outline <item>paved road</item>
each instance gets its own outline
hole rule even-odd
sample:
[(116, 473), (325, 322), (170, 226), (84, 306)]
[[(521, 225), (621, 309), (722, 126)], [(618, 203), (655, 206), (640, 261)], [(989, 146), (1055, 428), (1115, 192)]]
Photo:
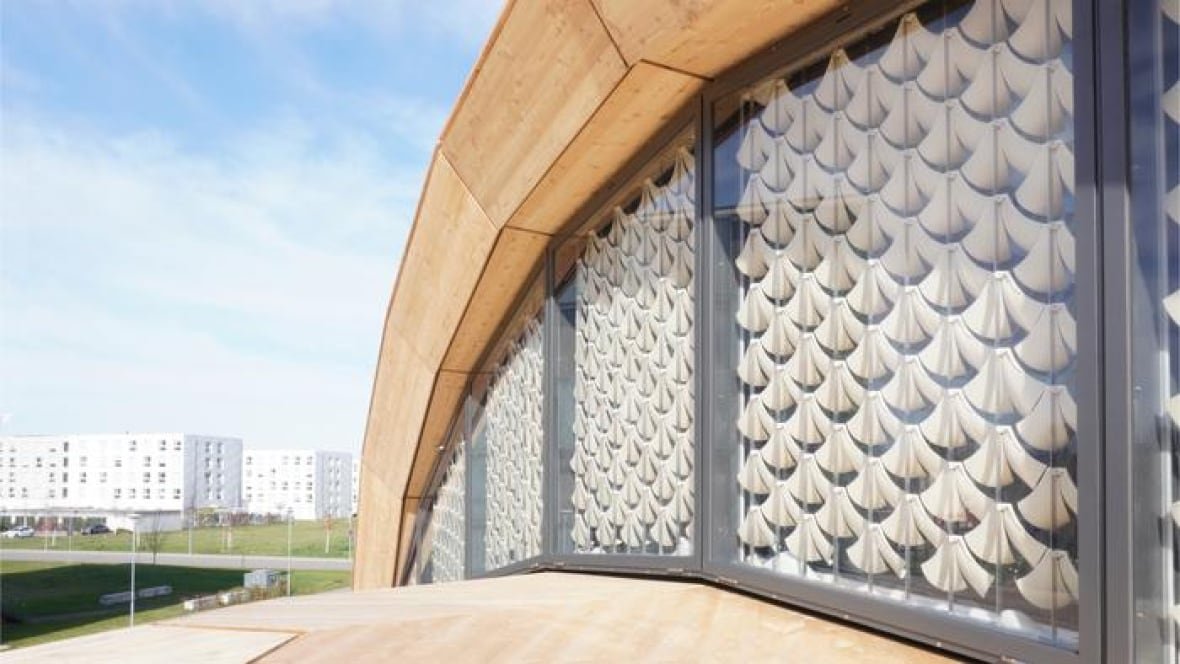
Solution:
[[(278, 569), (286, 569), (288, 559), (284, 556), (272, 556), (164, 553), (160, 553), (157, 560), (158, 564), (197, 567), (239, 569), (254, 569), (267, 567)], [(41, 561), (109, 564), (125, 563), (130, 561), (130, 552), (86, 551), (52, 551), (25, 549), (1, 549), (0, 554), (1, 559), (20, 561)], [(293, 557), (291, 561), (291, 568), (301, 570), (349, 570), (352, 562), (346, 559), (309, 558)], [(140, 552), (136, 559), (137, 563), (145, 564), (153, 562), (151, 553)]]

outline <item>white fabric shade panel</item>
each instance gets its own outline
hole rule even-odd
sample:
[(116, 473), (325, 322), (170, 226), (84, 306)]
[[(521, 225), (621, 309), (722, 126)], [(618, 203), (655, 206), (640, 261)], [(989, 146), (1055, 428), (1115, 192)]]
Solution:
[[(571, 534), (575, 552), (630, 552), (685, 553), (691, 548), (693, 462), (694, 269), (695, 165), (691, 151), (677, 148), (665, 183), (645, 182), (631, 212), (621, 207), (612, 212), (605, 235), (591, 235), (576, 267), (577, 293), (575, 342), (573, 493), (574, 524)], [(743, 374), (764, 386), (769, 379), (761, 370), (774, 366), (752, 348), (743, 367)], [(767, 492), (765, 468), (754, 461), (746, 476), (751, 488)], [(762, 536), (758, 519), (751, 517), (749, 534), (755, 540)], [(751, 321), (759, 317), (757, 294), (750, 302)]]
[(542, 325), (535, 319), (530, 321), (497, 369), (488, 391), (485, 409), (487, 424), (487, 502), (486, 563), (489, 570), (539, 555), (541, 551), (542, 523), (542, 388), (543, 382)]
[(429, 561), (431, 569), (431, 580), (435, 583), (464, 580), (465, 576), (466, 521), (465, 517), (466, 475), (466, 446), (460, 443), (455, 450), (437, 492), (434, 504), (430, 513), (425, 540), (429, 549), (428, 555), (418, 557), (423, 561)]
[[(751, 91), (735, 160), (745, 184), (733, 210), (745, 236), (734, 262), (743, 284), (734, 320), (742, 342), (737, 371), (744, 399), (736, 426), (744, 454), (737, 478), (745, 512), (738, 535), (745, 561), (793, 573), (884, 575), (908, 584), (915, 575), (942, 593), (994, 597), (1000, 577), (1013, 582), (1027, 612), (1065, 607), (1077, 600), (1076, 546), (1071, 539), (1079, 502), (1070, 464), (1078, 418), (1070, 388), (1079, 335), (1072, 305), (1076, 266), (1071, 211), (1074, 192), (1073, 81), (1067, 49), (1072, 29), (1070, 0), (978, 0), (934, 31), (912, 13), (899, 20), (889, 44), (857, 62), (836, 50), (819, 80), (792, 85), (780, 79)], [(1180, 293), (1169, 308), (1180, 323)], [(799, 565), (779, 563), (786, 554)]]

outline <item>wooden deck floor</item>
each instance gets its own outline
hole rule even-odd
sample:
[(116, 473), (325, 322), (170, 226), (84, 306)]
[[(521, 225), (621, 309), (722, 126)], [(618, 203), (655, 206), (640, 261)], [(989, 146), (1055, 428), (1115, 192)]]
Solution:
[[(198, 662), (193, 643), (202, 643), (198, 661), (331, 662), (592, 662), (677, 661), (916, 663), (951, 661), (913, 645), (701, 584), (572, 574), (543, 573), (475, 581), (362, 592), (340, 592), (236, 606), (129, 630), (104, 633), (104, 644), (124, 653), (138, 653), (143, 661)], [(65, 661), (72, 655), (93, 657), (96, 637), (85, 637), (11, 653)], [(260, 636), (252, 643), (242, 635)]]

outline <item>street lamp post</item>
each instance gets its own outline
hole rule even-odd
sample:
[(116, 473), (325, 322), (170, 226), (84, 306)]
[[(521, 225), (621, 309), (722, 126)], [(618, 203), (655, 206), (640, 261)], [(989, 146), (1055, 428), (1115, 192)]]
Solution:
[(286, 512), (288, 529), (287, 527), (287, 596), (290, 597), (292, 593), (292, 568), (291, 564), (292, 548), (292, 535), (293, 511), (289, 506)]
[(132, 548), (130, 578), (131, 588), (129, 626), (134, 627), (136, 592), (136, 580), (135, 575), (137, 551), (137, 523), (139, 518), (139, 514), (130, 514), (129, 518), (131, 522), (131, 538)]

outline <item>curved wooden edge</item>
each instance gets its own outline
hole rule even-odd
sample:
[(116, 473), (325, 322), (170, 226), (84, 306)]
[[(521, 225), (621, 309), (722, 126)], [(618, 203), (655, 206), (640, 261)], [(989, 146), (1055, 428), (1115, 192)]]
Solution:
[(586, 202), (610, 186), (616, 173), (694, 97), (709, 79), (841, 4), (835, 0), (797, 0), (789, 6), (775, 0), (694, 0), (558, 0), (551, 2), (510, 2), (503, 12), (450, 117), (435, 151), (387, 312), (375, 375), (362, 455), (357, 554), (354, 570), (354, 588), (393, 586), (399, 573), (399, 553), (409, 540), (403, 527), (412, 517), (451, 422), (461, 410), (463, 389), (542, 263), (550, 237), (562, 230)]

